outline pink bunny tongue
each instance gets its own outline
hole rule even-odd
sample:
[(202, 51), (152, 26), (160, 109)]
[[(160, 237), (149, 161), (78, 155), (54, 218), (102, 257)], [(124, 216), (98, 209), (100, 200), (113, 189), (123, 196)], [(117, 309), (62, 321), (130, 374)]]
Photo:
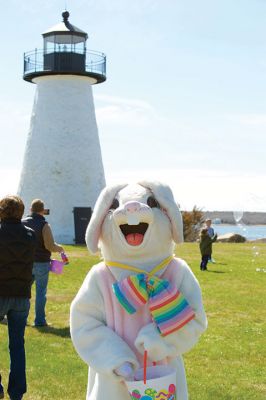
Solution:
[(127, 243), (133, 246), (137, 246), (141, 244), (143, 240), (144, 236), (143, 234), (137, 233), (133, 233), (126, 235), (126, 237)]

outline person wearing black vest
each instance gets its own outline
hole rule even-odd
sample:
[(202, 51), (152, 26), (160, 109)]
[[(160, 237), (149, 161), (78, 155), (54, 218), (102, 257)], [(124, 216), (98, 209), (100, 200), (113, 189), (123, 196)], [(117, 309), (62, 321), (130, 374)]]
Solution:
[[(21, 219), (24, 212), (24, 205), (22, 200), (17, 196), (8, 196), (0, 200), (0, 304), (0, 321), (6, 316), (7, 318), (9, 340), (10, 368), (8, 387), (7, 391), (11, 400), (21, 400), (26, 390), (26, 366), (24, 340), (25, 329), (30, 306), (32, 275), (32, 271), (36, 241), (36, 236), (33, 230), (25, 226), (21, 223)], [(4, 392), (0, 376), (0, 398), (4, 398)]]
[(34, 258), (33, 273), (33, 279), (35, 282), (36, 288), (35, 311), (34, 327), (41, 327), (49, 325), (46, 320), (45, 310), (48, 281), (49, 276), (51, 253), (54, 252), (63, 252), (64, 250), (62, 246), (55, 243), (50, 226), (47, 222), (44, 216), (46, 212), (43, 201), (39, 199), (34, 199), (31, 204), (31, 214), (22, 220), (22, 223), (26, 226), (34, 230), (37, 238), (37, 244)]

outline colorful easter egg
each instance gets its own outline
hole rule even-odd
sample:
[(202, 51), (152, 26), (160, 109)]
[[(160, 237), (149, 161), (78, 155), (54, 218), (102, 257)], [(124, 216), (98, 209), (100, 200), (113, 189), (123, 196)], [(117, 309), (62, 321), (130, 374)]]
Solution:
[(143, 396), (142, 396), (140, 400), (153, 400), (152, 397), (145, 395)]
[(145, 391), (145, 394), (149, 396), (153, 399), (155, 399), (155, 396), (157, 392), (156, 390), (151, 388), (147, 388)]
[(163, 389), (161, 390), (156, 394), (155, 399), (158, 400), (167, 400), (168, 395), (168, 391), (167, 391)]
[(176, 386), (174, 384), (170, 384), (169, 387), (168, 391), (169, 389), (169, 393), (174, 394), (176, 393)]
[(137, 390), (133, 390), (133, 392), (131, 394), (131, 399), (133, 400), (142, 398), (141, 397), (141, 395), (139, 391)]

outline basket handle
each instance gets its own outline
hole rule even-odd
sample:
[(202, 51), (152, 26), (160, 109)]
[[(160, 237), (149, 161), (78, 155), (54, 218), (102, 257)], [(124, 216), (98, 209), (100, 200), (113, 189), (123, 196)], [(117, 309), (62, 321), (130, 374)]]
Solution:
[[(143, 367), (143, 380), (145, 385), (146, 385), (147, 375), (147, 363), (148, 353), (146, 349), (144, 352)], [(156, 364), (156, 362), (153, 362), (153, 366), (157, 365)]]

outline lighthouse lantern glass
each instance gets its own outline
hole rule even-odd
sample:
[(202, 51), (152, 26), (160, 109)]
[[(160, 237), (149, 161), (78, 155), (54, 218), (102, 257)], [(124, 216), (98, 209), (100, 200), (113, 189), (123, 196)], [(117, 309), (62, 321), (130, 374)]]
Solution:
[(73, 34), (52, 34), (44, 38), (44, 54), (47, 54), (55, 52), (71, 52), (84, 54), (86, 50), (86, 39), (85, 37)]

